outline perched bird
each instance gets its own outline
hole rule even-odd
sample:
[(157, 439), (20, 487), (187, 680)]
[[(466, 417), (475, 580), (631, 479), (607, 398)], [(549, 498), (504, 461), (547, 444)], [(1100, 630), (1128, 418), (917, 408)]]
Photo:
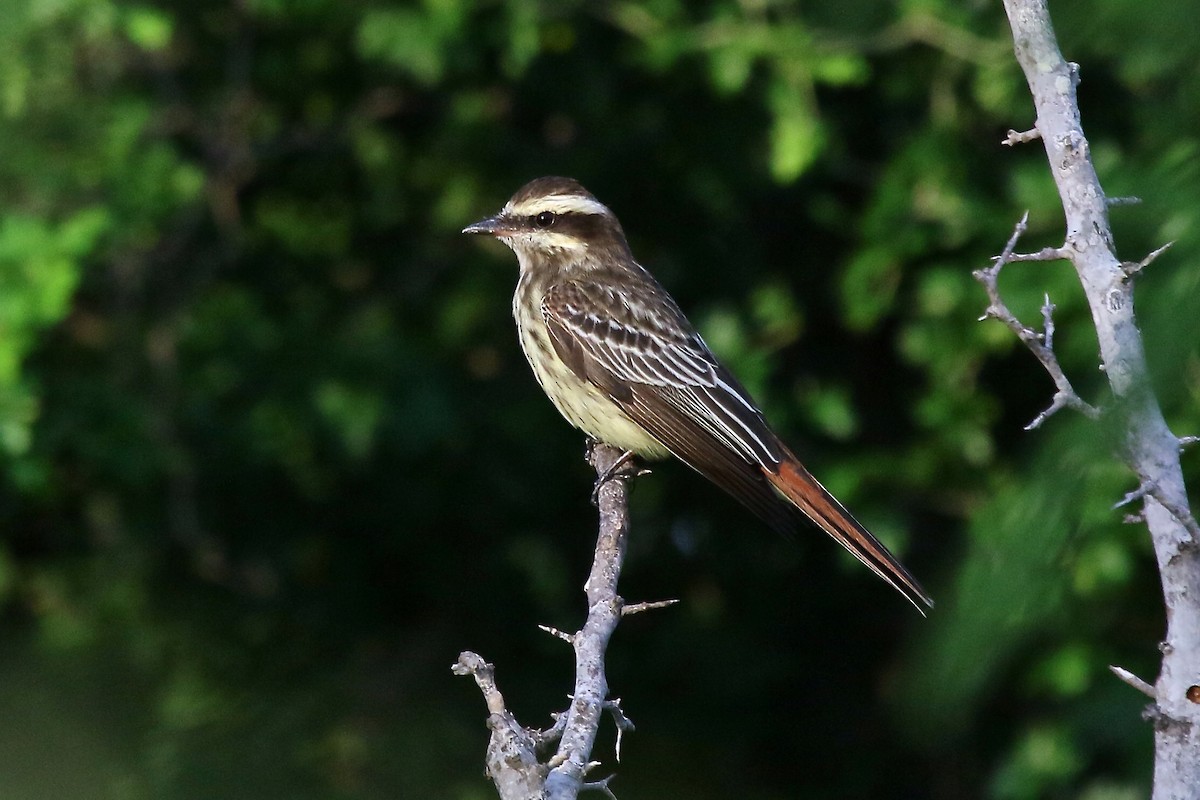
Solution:
[(832, 537), (919, 608), (933, 601), (899, 561), (810, 474), (770, 427), (748, 393), (714, 355), (668, 293), (633, 256), (617, 217), (574, 179), (544, 176), (521, 187), (497, 214), (466, 227), (462, 233), (489, 235), (515, 251), (521, 271), (512, 304), (520, 343), (540, 385), (564, 418), (592, 438), (648, 460), (675, 456), (740, 501), (774, 527), (789, 532), (805, 517)]

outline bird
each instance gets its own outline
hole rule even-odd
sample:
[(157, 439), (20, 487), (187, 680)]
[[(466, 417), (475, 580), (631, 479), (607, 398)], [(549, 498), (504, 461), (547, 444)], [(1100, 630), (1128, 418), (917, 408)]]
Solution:
[(462, 233), (493, 237), (512, 249), (518, 260), (519, 276), (512, 304), (520, 345), (540, 386), (563, 417), (593, 440), (621, 449), (627, 459), (661, 460), (673, 456), (729, 494), (776, 529), (791, 533), (806, 520), (828, 534), (923, 613), (933, 600), (900, 562), (824, 488), (773, 430), (748, 392), (716, 357), (664, 287), (634, 257), (616, 215), (575, 179), (548, 175), (523, 185), (496, 214), (464, 227)]

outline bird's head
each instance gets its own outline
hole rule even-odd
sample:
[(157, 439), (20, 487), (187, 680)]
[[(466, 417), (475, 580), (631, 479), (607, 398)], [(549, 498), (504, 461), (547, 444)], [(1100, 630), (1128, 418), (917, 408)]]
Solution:
[(464, 228), (462, 233), (491, 235), (515, 251), (523, 267), (536, 257), (555, 257), (576, 261), (606, 253), (620, 257), (628, 257), (628, 248), (621, 226), (613, 213), (574, 179), (560, 177), (542, 177), (534, 180), (519, 189), (498, 213)]

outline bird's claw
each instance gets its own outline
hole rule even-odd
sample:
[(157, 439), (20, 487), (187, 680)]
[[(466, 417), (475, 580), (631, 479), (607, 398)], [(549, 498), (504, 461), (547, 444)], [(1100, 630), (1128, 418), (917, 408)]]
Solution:
[[(591, 495), (591, 505), (598, 507), (599, 499), (599, 494), (604, 485), (615, 478), (628, 479), (650, 474), (651, 470), (639, 464), (633, 451), (625, 451), (622, 455), (601, 473), (595, 481)], [(589, 439), (589, 453), (599, 443), (595, 440)]]

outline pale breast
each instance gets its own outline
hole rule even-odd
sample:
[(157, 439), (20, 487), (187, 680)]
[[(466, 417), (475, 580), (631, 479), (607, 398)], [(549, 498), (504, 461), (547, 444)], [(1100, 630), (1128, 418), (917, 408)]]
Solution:
[(555, 351), (540, 310), (543, 287), (532, 284), (523, 274), (514, 296), (513, 309), (521, 346), (541, 387), (561, 414), (574, 426), (597, 440), (648, 458), (664, 458), (669, 454), (665, 447), (631, 419), (615, 404), (590, 383), (581, 379), (560, 359)]

